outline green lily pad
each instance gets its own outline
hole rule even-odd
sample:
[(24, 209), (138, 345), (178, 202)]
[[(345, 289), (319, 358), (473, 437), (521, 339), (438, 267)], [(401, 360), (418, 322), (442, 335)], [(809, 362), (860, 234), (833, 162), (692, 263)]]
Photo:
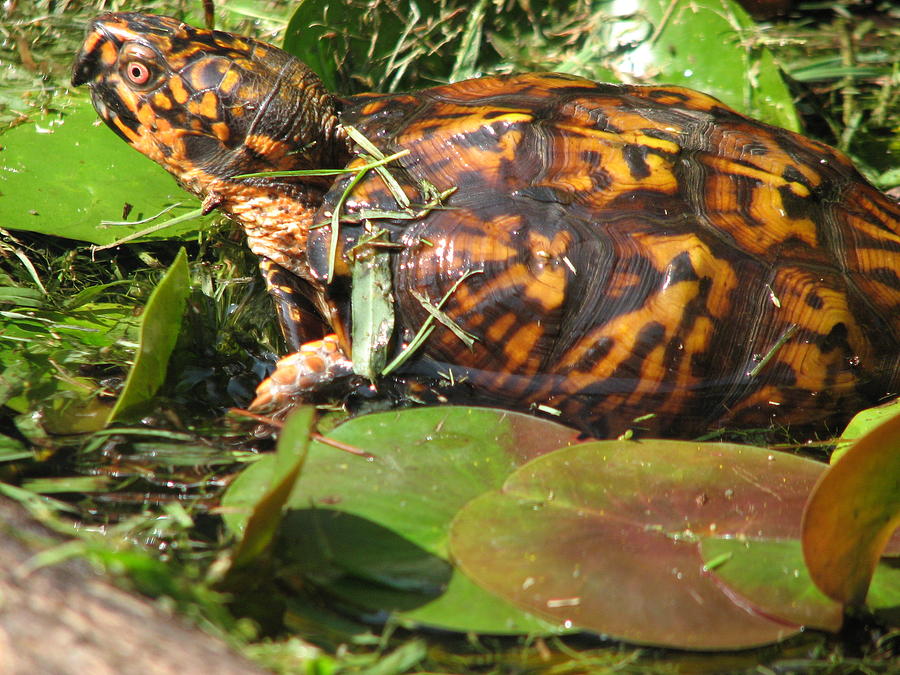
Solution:
[[(449, 523), (461, 506), (480, 493), (499, 486), (511, 470), (533, 457), (577, 441), (577, 432), (548, 421), (505, 411), (447, 406), (373, 414), (351, 420), (329, 432), (328, 438), (370, 453), (371, 457), (353, 455), (319, 442), (311, 443), (303, 472), (288, 503), (275, 550), (282, 576), (301, 575), (361, 614), (391, 613), (396, 620), (454, 630), (504, 634), (555, 632), (556, 628), (475, 587), (448, 563), (447, 539)], [(224, 506), (246, 501), (240, 494), (260, 493), (260, 484), (271, 480), (271, 459), (265, 458), (242, 473), (229, 490)], [(238, 521), (233, 513), (226, 522), (233, 527)]]
[[(588, 443), (547, 454), (520, 468), (501, 487), (470, 502), (453, 521), (450, 546), (454, 560), (477, 584), (548, 620), (639, 643), (708, 650), (745, 648), (780, 640), (800, 632), (802, 624), (758, 611), (750, 600), (723, 586), (706, 568), (700, 544), (712, 539), (772, 541), (798, 539), (803, 503), (825, 466), (802, 458), (746, 446), (651, 440), (638, 443), (614, 441)], [(764, 557), (756, 559), (760, 566), (780, 564)]]
[[(148, 228), (151, 224), (135, 222), (155, 215), (174, 205), (179, 204), (160, 219), (165, 220), (198, 208), (197, 200), (181, 190), (167, 172), (129, 147), (114, 133), (98, 122), (98, 117), (88, 101), (74, 98), (64, 113), (49, 114), (17, 126), (3, 134), (0, 151), (0, 220), (5, 228), (31, 231), (99, 244), (108, 244)], [(196, 219), (146, 236), (146, 239), (184, 238), (200, 229), (208, 220)], [(101, 221), (127, 221), (126, 225), (102, 226)], [(127, 203), (133, 207), (127, 217), (123, 214)]]
[(843, 606), (824, 595), (814, 584), (804, 563), (800, 539), (777, 540), (710, 538), (704, 537), (701, 546), (702, 555), (712, 575), (750, 601), (755, 609), (800, 625), (835, 632), (840, 629), (843, 621)]
[[(704, 538), (702, 545), (704, 560), (712, 567), (711, 574), (725, 585), (747, 599), (756, 610), (808, 627), (837, 632), (843, 622), (844, 606), (826, 595), (816, 586), (804, 561), (801, 539), (779, 540), (746, 540), (715, 538)], [(876, 567), (866, 600), (866, 609), (892, 625), (900, 625), (900, 569), (886, 559)]]

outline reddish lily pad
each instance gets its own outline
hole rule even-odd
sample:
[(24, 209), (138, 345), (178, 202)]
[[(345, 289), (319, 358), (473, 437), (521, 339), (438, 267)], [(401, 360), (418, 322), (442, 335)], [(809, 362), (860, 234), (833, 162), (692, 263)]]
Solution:
[(805, 459), (745, 446), (664, 441), (626, 442), (612, 441), (583, 444), (541, 457), (512, 473), (501, 488), (471, 501), (453, 521), (450, 549), (459, 567), (480, 585), (547, 619), (639, 643), (702, 649), (737, 649), (778, 641), (798, 632), (802, 625), (765, 615), (706, 570), (700, 547), (701, 540), (738, 538), (766, 540), (798, 539), (803, 504), (824, 466)]
[(871, 579), (879, 559), (895, 529), (900, 525), (900, 416), (893, 416), (873, 429), (852, 446), (822, 477), (808, 503), (803, 519), (803, 549), (813, 580), (826, 595), (841, 603), (858, 606), (864, 604)]

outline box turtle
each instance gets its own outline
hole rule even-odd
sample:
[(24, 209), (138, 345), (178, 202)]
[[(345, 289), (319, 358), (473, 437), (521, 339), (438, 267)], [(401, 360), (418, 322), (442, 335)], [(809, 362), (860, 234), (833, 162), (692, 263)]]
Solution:
[[(350, 332), (356, 269), (377, 251), (387, 262), (394, 326), (385, 328), (380, 344), (390, 358), (406, 349), (409, 357), (395, 374), (419, 382), (451, 382), (508, 407), (549, 411), (599, 437), (636, 427), (667, 436), (686, 436), (722, 426), (832, 425), (861, 408), (898, 394), (900, 387), (900, 206), (867, 183), (840, 151), (741, 115), (710, 96), (680, 87), (603, 84), (555, 73), (482, 77), (406, 94), (335, 96), (303, 62), (272, 46), (252, 39), (186, 25), (173, 18), (121, 12), (94, 19), (74, 67), (73, 84), (89, 84), (96, 110), (114, 132), (174, 175), (209, 210), (218, 208), (241, 224), (278, 304), (291, 353), (260, 388), (253, 408), (267, 411), (348, 379), (353, 371)], [(258, 176), (261, 171), (343, 169), (339, 174)]]

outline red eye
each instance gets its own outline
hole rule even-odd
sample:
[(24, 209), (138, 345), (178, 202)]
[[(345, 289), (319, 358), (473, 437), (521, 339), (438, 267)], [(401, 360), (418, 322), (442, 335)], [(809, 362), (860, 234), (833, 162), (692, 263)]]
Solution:
[(144, 64), (136, 61), (132, 61), (126, 65), (125, 70), (127, 77), (133, 84), (140, 85), (146, 84), (150, 79), (151, 73), (149, 68)]

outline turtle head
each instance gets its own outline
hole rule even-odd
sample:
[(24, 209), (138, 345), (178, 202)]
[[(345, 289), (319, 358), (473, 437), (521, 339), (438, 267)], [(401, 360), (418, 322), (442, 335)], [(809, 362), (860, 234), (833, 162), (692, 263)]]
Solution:
[(328, 162), (336, 123), (333, 99), (310, 68), (282, 50), (262, 42), (218, 31), (195, 28), (169, 17), (134, 13), (109, 13), (92, 20), (74, 65), (72, 83), (89, 85), (94, 106), (108, 126), (131, 145), (166, 168), (190, 191), (205, 197), (212, 185), (245, 174), (263, 171), (311, 168)]

